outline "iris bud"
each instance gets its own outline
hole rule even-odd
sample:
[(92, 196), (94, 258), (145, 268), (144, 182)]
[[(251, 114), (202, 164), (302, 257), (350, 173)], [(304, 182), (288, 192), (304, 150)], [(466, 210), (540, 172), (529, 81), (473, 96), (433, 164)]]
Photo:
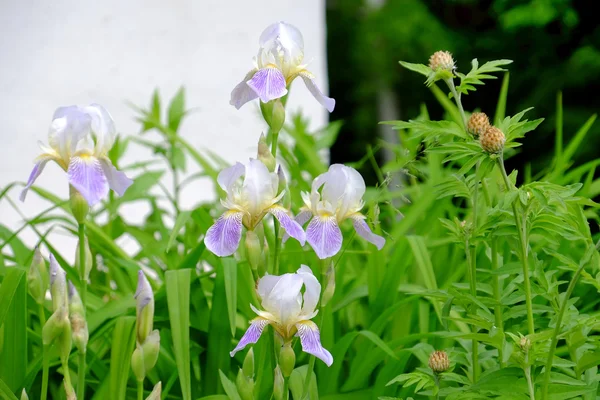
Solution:
[(78, 223), (80, 224), (84, 223), (86, 217), (89, 211), (89, 205), (87, 201), (80, 192), (79, 192), (70, 184), (70, 207), (73, 215)]
[(29, 400), (29, 398), (27, 394), (25, 389), (23, 389), (20, 397), (20, 400)]
[(262, 133), (259, 139), (258, 146), (257, 159), (261, 161), (267, 168), (271, 172), (275, 171), (276, 161), (270, 150), (265, 137)]
[(261, 250), (260, 241), (257, 234), (252, 230), (246, 231), (246, 236), (245, 243), (248, 261), (250, 265), (253, 270), (257, 270), (258, 266), (260, 262), (262, 249)]
[(138, 342), (135, 350), (132, 355), (131, 365), (138, 381), (143, 381), (149, 371), (153, 369), (157, 361), (160, 348), (160, 335), (158, 330), (153, 330), (147, 337), (145, 342), (141, 344)]
[(253, 350), (251, 347), (244, 359), (242, 369), (244, 376), (248, 378), (252, 378), (254, 375), (254, 359)]
[[(84, 278), (87, 282), (92, 268), (93, 263), (91, 250), (90, 250), (88, 241), (86, 236), (84, 243), (85, 253), (85, 263)], [(81, 270), (80, 264), (79, 249), (79, 240), (77, 243), (75, 255), (75, 267), (78, 272)]]
[(36, 247), (31, 265), (27, 277), (28, 288), (31, 295), (38, 304), (43, 304), (46, 290), (46, 284), (44, 277), (46, 274), (46, 265), (44, 260), (38, 247)]
[(66, 273), (60, 266), (52, 254), (50, 256), (50, 287), (53, 305), (53, 311), (55, 312), (62, 309), (68, 310), (68, 299), (66, 289)]
[(146, 399), (147, 400), (159, 400), (161, 399), (162, 385), (160, 381), (154, 386), (154, 387), (151, 393)]
[(324, 308), (333, 296), (335, 291), (335, 271), (332, 263), (330, 265), (325, 275), (326, 284), (321, 300), (321, 304)]
[(85, 317), (85, 310), (80, 297), (74, 285), (69, 281), (69, 301), (70, 319), (73, 339), (75, 346), (81, 353), (85, 353), (89, 338), (89, 334), (87, 324)]
[(154, 299), (152, 289), (145, 275), (142, 270), (139, 270), (138, 275), (138, 283), (135, 295), (136, 303), (136, 326), (137, 342), (144, 343), (147, 337), (153, 329), (154, 303)]
[(273, 101), (271, 122), (269, 124), (272, 132), (280, 132), (284, 124), (285, 120), (285, 108), (283, 104), (280, 99)]
[(236, 378), (236, 386), (239, 394), (242, 400), (253, 400), (254, 394), (253, 395), (254, 389), (254, 383), (253, 379), (248, 377), (244, 376), (242, 369), (240, 369)]
[(292, 348), (290, 343), (286, 343), (282, 348), (280, 352), (279, 359), (279, 364), (281, 368), (281, 371), (284, 377), (289, 377), (294, 369), (295, 365), (295, 353)]
[(274, 387), (273, 391), (274, 399), (277, 400), (285, 400), (284, 393), (284, 379), (279, 365), (277, 365), (274, 371)]

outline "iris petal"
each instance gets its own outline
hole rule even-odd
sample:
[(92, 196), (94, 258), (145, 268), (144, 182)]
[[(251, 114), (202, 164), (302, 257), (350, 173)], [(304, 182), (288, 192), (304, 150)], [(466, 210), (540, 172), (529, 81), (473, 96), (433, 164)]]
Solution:
[(317, 326), (314, 322), (308, 320), (297, 323), (296, 327), (298, 331), (297, 336), (299, 336), (303, 351), (316, 357), (322, 360), (327, 366), (331, 366), (333, 362), (333, 358), (330, 352), (322, 347), (319, 330)]
[(280, 98), (287, 94), (287, 91), (285, 79), (282, 73), (278, 68), (268, 67), (258, 70), (251, 79), (247, 81), (247, 85), (253, 90), (264, 103)]
[(85, 198), (91, 207), (107, 196), (109, 189), (109, 185), (100, 161), (95, 157), (87, 155), (72, 157), (67, 171), (70, 184)]
[(256, 93), (247, 83), (253, 77), (256, 72), (255, 69), (248, 73), (245, 77), (239, 84), (235, 86), (231, 93), (230, 104), (239, 110), (244, 104), (257, 98), (258, 96)]
[(325, 217), (321, 216), (314, 217), (308, 226), (306, 233), (308, 243), (312, 246), (315, 252), (320, 259), (331, 257), (338, 253), (341, 248), (342, 242), (342, 234), (334, 216)]
[(364, 215), (358, 214), (351, 217), (353, 221), (353, 223), (355, 230), (359, 236), (373, 244), (380, 250), (382, 249), (386, 242), (385, 238), (373, 233), (368, 225), (365, 220)]
[(242, 233), (242, 222), (243, 212), (226, 211), (208, 230), (204, 241), (207, 249), (214, 253), (215, 255), (223, 257), (233, 254), (238, 248)]
[(269, 212), (276, 217), (287, 234), (292, 237), (299, 241), (301, 245), (304, 245), (306, 241), (306, 235), (300, 224), (290, 217), (287, 210), (283, 207), (277, 205), (270, 207)]
[(101, 166), (108, 182), (110, 188), (114, 191), (120, 196), (122, 196), (130, 185), (134, 182), (129, 178), (122, 172), (117, 170), (113, 165), (109, 159), (105, 158), (100, 160)]
[(248, 344), (252, 344), (256, 343), (259, 339), (264, 329), (269, 323), (269, 321), (263, 318), (259, 317), (251, 321), (250, 326), (240, 340), (237, 346), (230, 353), (231, 358), (239, 351), (245, 348)]
[[(312, 216), (312, 212), (310, 211), (301, 211), (294, 219), (301, 227), (307, 222), (309, 221)], [(290, 237), (290, 235), (286, 231), (284, 234), (282, 241), (284, 244)]]
[(25, 201), (26, 196), (28, 191), (42, 172), (46, 164), (51, 158), (40, 158), (35, 165), (31, 172), (26, 185), (22, 190), (20, 194), (19, 198), (22, 202)]
[(299, 76), (301, 76), (306, 86), (309, 91), (318, 102), (330, 112), (334, 111), (335, 105), (335, 99), (325, 96), (319, 88), (316, 83), (313, 74), (307, 71), (299, 72)]

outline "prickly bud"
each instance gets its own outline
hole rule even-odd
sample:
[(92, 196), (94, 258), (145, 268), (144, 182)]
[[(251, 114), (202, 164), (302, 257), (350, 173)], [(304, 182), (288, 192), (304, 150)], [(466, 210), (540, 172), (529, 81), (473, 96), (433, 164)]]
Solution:
[(449, 359), (447, 353), (444, 351), (434, 351), (429, 358), (428, 364), (431, 369), (434, 373), (441, 373), (446, 371), (449, 369), (450, 365)]
[(429, 61), (429, 65), (432, 70), (436, 72), (442, 70), (448, 71), (452, 72), (454, 68), (455, 64), (451, 54), (447, 51), (437, 51), (430, 57)]
[(281, 371), (284, 377), (289, 377), (291, 374), (295, 366), (295, 354), (292, 348), (290, 343), (288, 343), (283, 345), (280, 352), (279, 359), (279, 364), (281, 368)]
[(247, 378), (242, 371), (242, 369), (240, 369), (236, 378), (236, 386), (239, 394), (242, 400), (253, 400), (254, 394), (254, 382), (252, 378)]
[(272, 132), (276, 132), (276, 133), (280, 132), (284, 124), (285, 120), (285, 108), (283, 104), (280, 99), (276, 99), (273, 104), (271, 121), (269, 125)]
[(326, 285), (321, 299), (321, 303), (322, 307), (326, 306), (333, 296), (335, 291), (335, 272), (332, 262), (329, 266), (325, 275)]
[[(84, 241), (85, 257), (85, 263), (84, 278), (87, 282), (92, 268), (93, 263), (91, 250), (90, 250), (88, 241), (87, 236)], [(77, 241), (75, 256), (75, 267), (78, 272), (81, 270), (80, 264), (79, 245), (79, 241)]]
[(489, 153), (499, 153), (503, 150), (505, 142), (505, 136), (503, 132), (499, 129), (491, 125), (480, 137), (481, 146), (483, 150)]
[(162, 389), (161, 381), (159, 381), (154, 387), (151, 393), (146, 399), (147, 400), (159, 400), (161, 399), (161, 395)]
[(88, 329), (85, 314), (85, 310), (80, 297), (74, 285), (69, 281), (69, 300), (70, 320), (72, 332), (72, 336), (75, 346), (79, 351), (81, 353), (85, 354), (89, 337)]
[(44, 281), (46, 266), (45, 262), (38, 247), (36, 247), (31, 265), (27, 277), (28, 288), (31, 295), (38, 304), (43, 304), (46, 290), (46, 285)]
[(67, 288), (66, 279), (66, 273), (60, 266), (52, 254), (50, 254), (50, 287), (53, 305), (53, 311), (55, 312), (61, 309), (68, 310), (68, 300), (66, 286)]
[(135, 295), (136, 303), (136, 324), (137, 342), (144, 343), (146, 339), (152, 330), (153, 326), (154, 308), (154, 299), (152, 289), (145, 275), (142, 270), (139, 270), (138, 275), (138, 283)]
[(252, 230), (247, 230), (246, 235), (245, 244), (248, 261), (252, 269), (255, 270), (257, 269), (260, 262), (261, 254), (262, 250), (260, 245), (260, 241), (257, 234)]
[(284, 378), (280, 369), (279, 365), (277, 365), (274, 371), (274, 386), (273, 391), (274, 399), (277, 400), (285, 400), (284, 393), (285, 386), (284, 382)]
[(254, 359), (253, 350), (251, 347), (244, 359), (242, 369), (244, 376), (248, 378), (253, 378), (254, 374)]
[(531, 348), (531, 342), (529, 338), (525, 336), (524, 336), (520, 338), (519, 346), (524, 353), (527, 354)]
[(467, 123), (467, 131), (471, 134), (476, 138), (483, 134), (489, 127), (490, 125), (488, 116), (484, 113), (480, 112), (474, 112), (470, 117)]
[(86, 217), (89, 211), (89, 205), (87, 201), (80, 192), (79, 192), (70, 184), (70, 207), (73, 215), (78, 223), (80, 224), (84, 223)]
[(268, 169), (271, 172), (275, 171), (276, 161), (270, 150), (265, 138), (264, 134), (261, 134), (258, 144), (258, 148), (257, 157)]

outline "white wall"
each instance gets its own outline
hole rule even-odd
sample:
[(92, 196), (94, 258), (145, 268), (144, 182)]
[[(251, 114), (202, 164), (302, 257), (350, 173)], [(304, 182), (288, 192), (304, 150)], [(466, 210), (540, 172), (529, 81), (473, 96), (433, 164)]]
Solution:
[[(184, 137), (197, 147), (211, 149), (229, 161), (242, 160), (255, 154), (255, 145), (263, 126), (256, 102), (247, 104), (239, 111), (229, 105), (230, 92), (252, 66), (252, 58), (258, 50), (258, 38), (263, 28), (281, 19), (296, 26), (304, 33), (306, 58), (323, 89), (327, 93), (326, 76), (324, 2), (319, 0), (220, 0), (106, 0), (99, 2), (67, 0), (46, 1), (42, 0), (0, 0), (0, 189), (14, 181), (25, 182), (33, 165), (33, 160), (39, 153), (37, 141), (47, 142), (47, 130), (55, 108), (62, 105), (100, 103), (110, 111), (121, 134), (136, 135), (140, 128), (126, 102), (147, 106), (154, 88), (158, 88), (165, 99), (171, 98), (181, 84), (187, 88), (187, 107), (199, 108), (184, 123), (181, 129)], [(289, 104), (291, 109), (302, 108), (305, 115), (309, 115), (315, 128), (326, 123), (327, 113), (298, 81), (291, 93)], [(37, 184), (66, 199), (68, 192), (65, 173), (55, 165), (48, 165)], [(213, 197), (212, 186), (202, 181), (183, 193), (183, 207), (190, 207), (199, 201)], [(49, 205), (31, 192), (24, 204), (17, 202), (19, 187), (10, 191), (10, 197), (16, 201), (25, 215), (34, 216)], [(22, 220), (5, 199), (0, 204), (0, 222), (14, 229), (22, 224)], [(50, 237), (64, 255), (71, 259), (75, 240), (57, 232)], [(151, 155), (136, 147), (126, 161), (146, 159)], [(143, 208), (133, 207), (126, 212), (136, 220), (143, 216)], [(30, 231), (21, 236), (30, 244), (35, 243), (36, 235)]]

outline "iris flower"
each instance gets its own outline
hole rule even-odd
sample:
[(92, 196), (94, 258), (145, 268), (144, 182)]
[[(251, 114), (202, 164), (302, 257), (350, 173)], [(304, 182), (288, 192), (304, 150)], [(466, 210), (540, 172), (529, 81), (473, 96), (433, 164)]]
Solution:
[[(310, 320), (319, 312), (315, 309), (318, 303), (321, 290), (320, 284), (308, 266), (303, 265), (294, 273), (288, 273), (280, 276), (266, 275), (258, 281), (257, 290), (261, 300), (263, 311), (257, 309), (251, 305), (252, 309), (258, 316), (251, 321), (249, 327), (235, 348), (229, 355), (233, 356), (249, 344), (256, 343), (267, 325), (271, 325), (276, 333), (280, 336), (285, 344), (290, 343), (294, 336), (299, 336), (303, 351), (319, 358), (329, 366), (333, 363), (333, 358), (329, 351), (323, 348), (320, 341), (320, 333), (316, 324)], [(300, 289), (305, 288), (303, 293)]]
[[(276, 172), (270, 172), (260, 160), (251, 159), (246, 165), (238, 163), (220, 172), (217, 178), (218, 185), (227, 193), (226, 199), (221, 201), (222, 205), (228, 210), (207, 230), (205, 241), (207, 249), (219, 256), (229, 256), (237, 250), (242, 234), (242, 226), (253, 231), (267, 213), (274, 215), (288, 235), (293, 237), (304, 246), (305, 240), (305, 233), (300, 225), (292, 219), (287, 209), (277, 204), (284, 195), (284, 191), (279, 192), (279, 179)], [(243, 180), (239, 179), (244, 176)]]
[(380, 250), (385, 245), (385, 239), (373, 233), (366, 222), (366, 218), (360, 211), (364, 205), (362, 198), (365, 192), (365, 183), (362, 177), (355, 169), (339, 164), (332, 164), (328, 171), (318, 176), (312, 183), (311, 193), (302, 192), (302, 197), (305, 203), (295, 220), (302, 226), (310, 220), (306, 233), (307, 240), (319, 258), (323, 259), (334, 256), (341, 248), (343, 238), (339, 225), (348, 218), (353, 221), (354, 228), (359, 236), (372, 243)]
[(59, 107), (55, 112), (49, 130), (48, 139), (49, 147), (40, 142), (39, 145), (43, 153), (35, 159), (35, 165), (29, 177), (27, 184), (21, 193), (20, 198), (24, 202), (28, 190), (39, 176), (48, 161), (54, 161), (67, 172), (69, 182), (86, 200), (91, 207), (108, 195), (109, 188), (122, 195), (133, 181), (113, 166), (108, 156), (108, 152), (114, 144), (116, 132), (113, 120), (109, 113), (101, 106), (97, 104), (82, 107), (78, 106)]
[(297, 28), (284, 22), (278, 22), (267, 27), (260, 36), (259, 43), (260, 47), (255, 62), (255, 66), (233, 90), (231, 94), (230, 104), (239, 109), (246, 103), (258, 98), (265, 103), (285, 96), (288, 92), (288, 87), (297, 76), (302, 78), (307, 88), (316, 100), (331, 113), (335, 106), (335, 100), (324, 95), (316, 84), (314, 75), (306, 69), (307, 64), (303, 64), (304, 54), (304, 44), (302, 35)]

